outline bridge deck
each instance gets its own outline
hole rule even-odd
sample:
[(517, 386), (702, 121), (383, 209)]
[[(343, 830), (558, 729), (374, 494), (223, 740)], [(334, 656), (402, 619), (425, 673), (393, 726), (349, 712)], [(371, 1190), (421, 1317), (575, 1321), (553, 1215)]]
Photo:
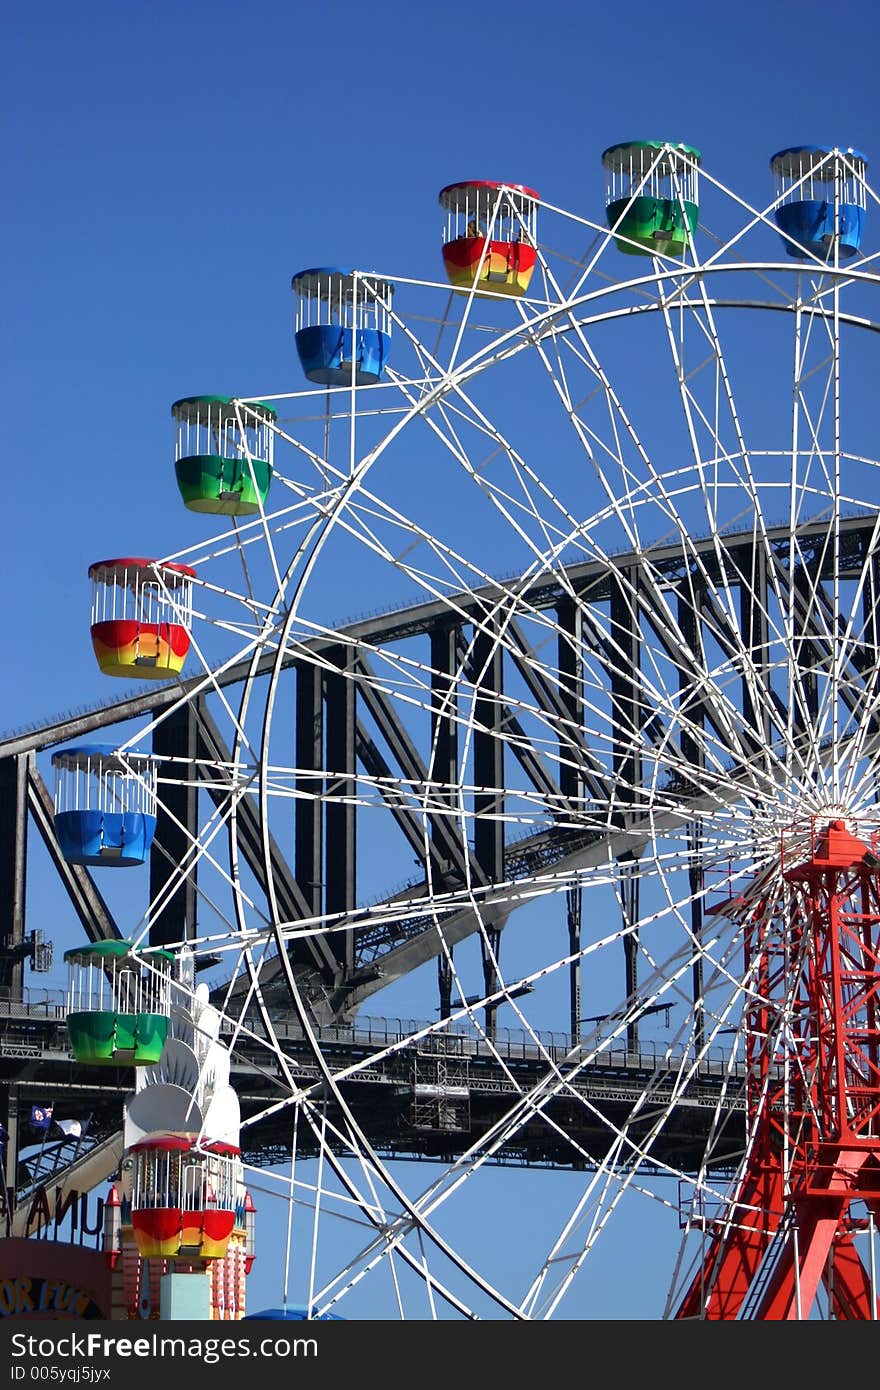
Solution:
[[(451, 1160), (478, 1142), (504, 1115), (518, 1095), (548, 1084), (552, 1094), (544, 1107), (492, 1159), (500, 1164), (586, 1169), (600, 1162), (614, 1133), (626, 1124), (634, 1107), (649, 1089), (652, 1101), (639, 1119), (629, 1118), (630, 1134), (637, 1144), (649, 1133), (658, 1107), (671, 1106), (670, 1116), (650, 1149), (651, 1165), (693, 1171), (703, 1159), (711, 1130), (724, 1136), (709, 1166), (722, 1174), (736, 1161), (744, 1140), (743, 1068), (719, 1050), (709, 1050), (682, 1085), (676, 1078), (688, 1062), (682, 1053), (657, 1043), (643, 1044), (636, 1052), (613, 1046), (578, 1068), (569, 1035), (500, 1029), (492, 1044), (471, 1030), (432, 1032), (405, 1019), (362, 1018), (355, 1023), (317, 1029), (321, 1057), (332, 1075), (346, 1074), (339, 1088), (367, 1139), (381, 1156)], [(40, 991), (40, 999), (0, 1000), (0, 1083), (18, 1091), (22, 1116), (32, 1104), (52, 1098), (61, 1113), (89, 1117), (89, 1143), (104, 1141), (120, 1129), (124, 1096), (133, 1088), (132, 1068), (84, 1068), (74, 1061), (67, 1038), (63, 997)], [(267, 1118), (251, 1119), (288, 1095), (276, 1058), (261, 1044), (239, 1036), (232, 1059), (232, 1079), (242, 1106), (242, 1151), (246, 1161), (260, 1168), (289, 1160), (291, 1113), (284, 1105)], [(322, 1070), (313, 1048), (294, 1019), (273, 1022), (283, 1055), (291, 1060), (298, 1083), (321, 1097)], [(330, 1123), (343, 1122), (335, 1101), (327, 1104)], [(16, 1185), (26, 1191), (34, 1175), (24, 1168)], [(567, 1071), (564, 1085), (552, 1082), (557, 1066)], [(309, 1153), (309, 1137), (301, 1125), (302, 1153)]]

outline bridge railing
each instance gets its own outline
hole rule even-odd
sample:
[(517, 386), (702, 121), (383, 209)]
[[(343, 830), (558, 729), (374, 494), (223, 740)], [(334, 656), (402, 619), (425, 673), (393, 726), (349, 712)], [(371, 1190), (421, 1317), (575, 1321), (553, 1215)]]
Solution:
[(21, 992), (14, 991), (8, 986), (0, 986), (0, 1017), (23, 1018), (47, 1018), (63, 1021), (66, 1017), (66, 996), (64, 991), (27, 987)]
[[(407, 1018), (362, 1016), (349, 1024), (326, 1025), (313, 1029), (318, 1040), (326, 1046), (377, 1051), (405, 1043), (408, 1051), (416, 1050), (441, 1056), (487, 1060), (496, 1055), (509, 1062), (533, 1062), (545, 1057), (556, 1063), (572, 1059), (573, 1045), (571, 1035), (562, 1031), (498, 1028), (491, 1042), (478, 1028), (464, 1020), (449, 1029), (438, 1030), (435, 1024)], [(621, 1044), (602, 1049), (587, 1065), (593, 1074), (602, 1069), (655, 1072), (661, 1065), (671, 1070), (691, 1055), (680, 1047), (671, 1047), (658, 1040), (641, 1040), (635, 1050)], [(9, 987), (0, 987), (0, 1019), (47, 1020), (63, 1023), (66, 1017), (66, 996), (63, 990), (25, 988), (20, 995)], [(730, 1068), (730, 1053), (722, 1048), (710, 1048), (701, 1060), (700, 1072), (721, 1078)], [(299, 1023), (280, 1020), (273, 1022), (276, 1035), (280, 1042), (303, 1042), (305, 1035)], [(576, 1045), (588, 1053), (594, 1045), (587, 1039)], [(232, 1023), (221, 1027), (221, 1036), (232, 1032)], [(735, 1066), (733, 1075), (741, 1075), (742, 1066)]]
[[(363, 1017), (351, 1024), (327, 1025), (314, 1029), (315, 1035), (324, 1044), (337, 1044), (348, 1049), (362, 1047), (366, 1050), (384, 1049), (417, 1037), (409, 1047), (439, 1056), (490, 1058), (496, 1054), (506, 1061), (533, 1061), (545, 1056), (558, 1063), (571, 1057), (578, 1046), (588, 1054), (595, 1045), (585, 1040), (573, 1047), (571, 1035), (565, 1032), (499, 1028), (491, 1041), (476, 1028), (464, 1024), (440, 1031), (424, 1021), (399, 1018)], [(603, 1068), (654, 1071), (661, 1065), (673, 1069), (692, 1054), (680, 1047), (672, 1047), (658, 1040), (643, 1040), (635, 1050), (622, 1045), (602, 1049), (588, 1065), (593, 1072)], [(700, 1069), (719, 1077), (729, 1069), (730, 1055), (728, 1049), (708, 1049), (701, 1060)], [(299, 1024), (278, 1021), (273, 1025), (279, 1041), (300, 1041), (304, 1034)], [(736, 1067), (734, 1074), (739, 1075), (742, 1068)]]

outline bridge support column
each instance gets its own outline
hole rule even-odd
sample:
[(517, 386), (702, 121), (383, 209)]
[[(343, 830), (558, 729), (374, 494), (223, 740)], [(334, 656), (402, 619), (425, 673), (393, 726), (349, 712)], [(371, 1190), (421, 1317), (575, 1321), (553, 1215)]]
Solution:
[[(697, 1050), (702, 1048), (705, 1036), (705, 1022), (703, 958), (698, 946), (702, 939), (703, 923), (703, 871), (701, 855), (702, 835), (697, 821), (691, 823), (688, 832), (688, 849), (691, 929), (694, 945), (694, 958), (692, 970), (692, 994), (694, 1009), (694, 1039)], [(705, 712), (701, 695), (695, 690), (691, 672), (683, 664), (679, 669), (679, 696), (682, 721), (680, 740), (682, 763), (694, 771), (693, 784), (699, 787), (705, 763), (704, 741)], [(699, 667), (705, 669), (700, 615), (701, 611), (701, 591), (691, 577), (689, 588), (678, 595), (677, 618), (684, 641)]]
[[(350, 913), (356, 906), (356, 746), (356, 687), (352, 675), (355, 655), (348, 646), (335, 647), (329, 658), (338, 671), (325, 672), (326, 727), (325, 879), (324, 906), (328, 915)], [(349, 930), (334, 934), (333, 947), (343, 979), (351, 973), (354, 961), (354, 936)]]
[[(612, 818), (624, 830), (633, 816), (641, 782), (641, 749), (643, 714), (640, 683), (641, 633), (638, 598), (638, 571), (629, 567), (612, 577), (610, 595), (611, 660), (611, 693), (613, 728), (613, 767), (621, 798)], [(625, 994), (628, 1008), (637, 998), (639, 883), (637, 864), (627, 851), (619, 857), (621, 908), (625, 930), (624, 947)], [(638, 1024), (633, 1019), (627, 1027), (627, 1048), (632, 1051), (638, 1050)]]
[(296, 663), (296, 727), (295, 731), (296, 791), (303, 793), (294, 803), (295, 878), (312, 915), (319, 916), (322, 908), (323, 882), (323, 842), (322, 801), (319, 792), (323, 785), (323, 749), (324, 729), (323, 706), (323, 675), (320, 667), (314, 662), (301, 661)]
[[(583, 736), (582, 614), (574, 600), (566, 598), (557, 605), (556, 613), (559, 632), (557, 643), (557, 660), (565, 722), (570, 726), (570, 731), (564, 727), (559, 746), (559, 786), (564, 800), (575, 809), (583, 799), (583, 788), (573, 752), (577, 740)], [(580, 1039), (582, 1023), (581, 934), (582, 891), (579, 886), (567, 889), (566, 900), (569, 954), (572, 958), (569, 968), (570, 1029), (573, 1044)]]
[(198, 811), (197, 767), (198, 745), (198, 703), (181, 706), (154, 727), (152, 742), (153, 754), (169, 760), (160, 773), (163, 783), (157, 806), (156, 832), (150, 854), (150, 900), (153, 905), (149, 935), (150, 944), (161, 947), (179, 941), (196, 939)]
[[(503, 649), (497, 636), (490, 631), (478, 631), (474, 641), (474, 670), (479, 689), (475, 702), (474, 771), (476, 790), (474, 794), (474, 856), (484, 878), (489, 883), (500, 882), (504, 876), (505, 837), (503, 819), (504, 799), (503, 688)], [(501, 924), (494, 923), (485, 928), (481, 938), (485, 994), (490, 995), (499, 989), (497, 966)], [(496, 1028), (496, 1005), (486, 1007), (486, 1027), (490, 1037), (494, 1037)]]
[(23, 986), (24, 961), (21, 952), (25, 936), (27, 847), (27, 781), (29, 764), (32, 754), (22, 753), (0, 759), (0, 984), (12, 998), (20, 999)]
[[(459, 626), (435, 625), (430, 631), (430, 650), (432, 697), (431, 724), (432, 751), (430, 761), (430, 778), (438, 787), (438, 797), (449, 809), (448, 826), (452, 826), (458, 809), (456, 789), (459, 781), (457, 703), (455, 676), (460, 632)], [(441, 951), (437, 959), (440, 1018), (448, 1017), (451, 1011), (452, 981), (452, 946), (447, 952)], [(437, 845), (439, 854), (445, 863), (448, 856), (443, 840), (438, 837), (436, 823), (432, 821), (432, 841)]]

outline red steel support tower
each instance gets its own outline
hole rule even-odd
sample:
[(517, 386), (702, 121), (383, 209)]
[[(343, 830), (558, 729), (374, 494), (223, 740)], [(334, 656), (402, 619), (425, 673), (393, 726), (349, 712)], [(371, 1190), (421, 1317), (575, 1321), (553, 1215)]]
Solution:
[(746, 969), (755, 1002), (746, 1018), (748, 1078), (747, 1105), (748, 1160), (724, 1219), (712, 1223), (700, 1267), (677, 1311), (676, 1318), (792, 1320), (809, 1318), (821, 1285), (831, 1319), (868, 1320), (880, 1317), (876, 1288), (855, 1244), (858, 1233), (871, 1221), (880, 1229), (880, 856), (837, 819), (811, 831), (794, 858), (784, 836), (780, 890), (753, 900), (745, 917)]

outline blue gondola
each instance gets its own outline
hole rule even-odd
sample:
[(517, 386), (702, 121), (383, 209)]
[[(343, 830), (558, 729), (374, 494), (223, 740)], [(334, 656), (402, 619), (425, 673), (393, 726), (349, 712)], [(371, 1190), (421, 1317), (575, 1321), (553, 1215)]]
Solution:
[(803, 259), (810, 255), (826, 260), (847, 260), (858, 252), (863, 232), (866, 207), (865, 174), (867, 163), (864, 155), (853, 149), (842, 150), (825, 146), (801, 145), (782, 150), (771, 156), (770, 167), (774, 177), (776, 201), (774, 215), (788, 256)]
[(110, 745), (81, 745), (60, 750), (51, 757), (55, 773), (55, 799), (54, 822), (56, 837), (65, 860), (76, 865), (127, 867), (144, 864), (150, 850), (156, 827), (156, 762), (147, 754), (121, 754)]
[(302, 367), (307, 378), (315, 383), (333, 386), (367, 385), (381, 381), (390, 348), (390, 302), (394, 287), (387, 282), (331, 267), (303, 270), (292, 278), (292, 288), (297, 297), (295, 342)]

